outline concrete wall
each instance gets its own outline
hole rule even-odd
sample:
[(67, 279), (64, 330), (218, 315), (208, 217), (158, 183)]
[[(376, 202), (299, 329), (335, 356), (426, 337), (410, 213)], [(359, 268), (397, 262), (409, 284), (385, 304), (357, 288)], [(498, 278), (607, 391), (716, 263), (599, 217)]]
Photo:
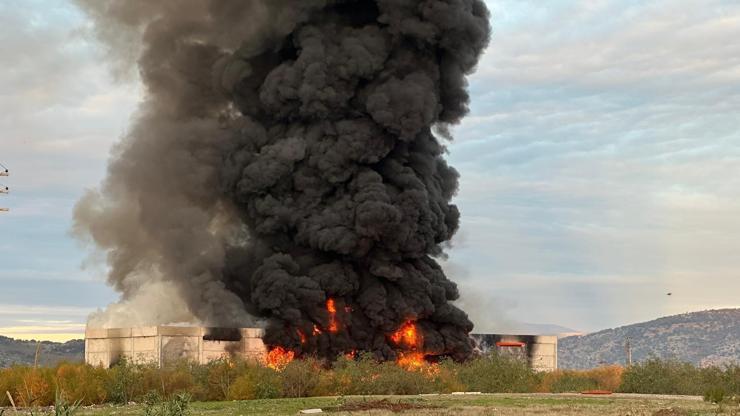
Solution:
[(108, 367), (123, 359), (136, 363), (153, 363), (159, 366), (185, 359), (205, 364), (211, 361), (235, 355), (245, 359), (262, 360), (267, 349), (262, 341), (263, 330), (255, 328), (244, 328), (235, 330), (241, 335), (241, 340), (234, 341), (203, 339), (211, 332), (208, 328), (159, 326), (150, 327), (111, 329), (87, 329), (85, 337), (85, 361), (92, 365)]
[(557, 347), (558, 340), (556, 336), (509, 335), (499, 334), (472, 334), (471, 336), (475, 344), (477, 352), (485, 354), (495, 351), (501, 354), (508, 354), (525, 359), (532, 368), (538, 371), (553, 371), (558, 368)]
[[(186, 359), (205, 364), (211, 361), (236, 355), (249, 360), (262, 360), (268, 350), (262, 341), (263, 329), (245, 328), (224, 331), (231, 332), (237, 331), (242, 340), (236, 341), (205, 339), (207, 335), (215, 333), (213, 329), (194, 327), (180, 327), (158, 326), (150, 327), (111, 329), (87, 329), (85, 343), (85, 361), (92, 365), (109, 367), (124, 358), (135, 363), (153, 363), (160, 366)], [(484, 354), (494, 351), (503, 354), (510, 354), (526, 360), (531, 367), (539, 371), (552, 371), (557, 369), (557, 336), (540, 336), (485, 334), (471, 334), (477, 351)], [(505, 346), (511, 343), (521, 343), (514, 346)], [(234, 339), (232, 336), (224, 339)]]

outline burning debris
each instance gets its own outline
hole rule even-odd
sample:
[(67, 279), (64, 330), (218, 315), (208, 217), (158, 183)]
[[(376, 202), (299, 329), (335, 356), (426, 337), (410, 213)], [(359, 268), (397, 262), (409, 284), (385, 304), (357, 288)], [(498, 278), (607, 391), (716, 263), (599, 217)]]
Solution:
[(277, 366), (305, 354), (331, 358), (366, 350), (377, 357), (415, 365), (427, 356), (450, 356), (461, 361), (473, 352), (468, 335), (473, 326), (465, 313), (451, 304), (459, 292), (435, 260), (458, 229), (459, 211), (450, 201), (457, 190), (459, 174), (444, 161), (445, 148), (438, 137), (449, 137), (447, 126), (458, 122), (467, 112), (466, 75), (472, 72), (489, 39), (489, 14), (482, 0), (271, 0), (245, 2), (240, 0), (77, 0), (97, 23), (98, 34), (115, 52), (138, 50), (120, 42), (139, 38), (138, 69), (147, 94), (134, 125), (113, 154), (103, 187), (85, 196), (75, 209), (76, 229), (108, 254), (109, 280), (129, 305), (146, 298), (142, 282), (158, 281), (173, 289), (169, 296), (183, 299), (194, 319), (210, 326), (246, 326), (256, 317), (266, 322), (265, 342), (272, 347), (267, 360)]
[(391, 339), (396, 345), (403, 346), (413, 349), (419, 348), (422, 344), (423, 340), (418, 332), (415, 323), (408, 321), (404, 325), (391, 335)]
[(265, 358), (265, 364), (270, 368), (280, 371), (284, 369), (290, 362), (294, 360), (295, 356), (295, 352), (291, 350), (288, 350), (280, 346), (272, 348), (267, 354)]

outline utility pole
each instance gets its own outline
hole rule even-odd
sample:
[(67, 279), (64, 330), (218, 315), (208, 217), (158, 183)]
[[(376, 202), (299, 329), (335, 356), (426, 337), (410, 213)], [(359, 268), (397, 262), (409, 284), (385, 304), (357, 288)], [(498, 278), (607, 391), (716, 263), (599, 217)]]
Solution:
[[(5, 166), (0, 163), (0, 177), (7, 176), (5, 177), (9, 176), (9, 170)], [(1, 184), (0, 185), (0, 194), (7, 194), (9, 193), (9, 189), (8, 187)], [(0, 207), (0, 212), (7, 212), (10, 210), (7, 208)]]
[(632, 353), (630, 339), (628, 336), (626, 339), (625, 345), (626, 361), (626, 366), (628, 366), (628, 367), (632, 365)]

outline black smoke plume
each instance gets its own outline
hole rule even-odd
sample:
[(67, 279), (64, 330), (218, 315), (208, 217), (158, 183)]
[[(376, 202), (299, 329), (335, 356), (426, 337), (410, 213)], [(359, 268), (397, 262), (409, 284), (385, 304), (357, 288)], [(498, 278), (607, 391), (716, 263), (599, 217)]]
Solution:
[(265, 342), (329, 358), (353, 350), (370, 351), (380, 358), (395, 359), (399, 348), (388, 336), (406, 322), (414, 321), (423, 336), (423, 352), (463, 359), (472, 352), (468, 334), (473, 328), (465, 313), (449, 303), (459, 297), (455, 283), (448, 280), (436, 260), (459, 227), (459, 211), (451, 202), (458, 185), (458, 173), (444, 161), (445, 149), (438, 137), (449, 137), (447, 126), (459, 122), (469, 109), (466, 76), (472, 72), (490, 37), (489, 14), (482, 0), (77, 0), (96, 23), (96, 33), (106, 44), (119, 72), (125, 72), (127, 59), (136, 56), (146, 95), (132, 129), (112, 153), (108, 175), (101, 188), (86, 195), (76, 207), (76, 232), (92, 239), (108, 256), (110, 282), (127, 300), (140, 296), (149, 281), (165, 282), (200, 322), (212, 326), (238, 326), (257, 316), (267, 321)]

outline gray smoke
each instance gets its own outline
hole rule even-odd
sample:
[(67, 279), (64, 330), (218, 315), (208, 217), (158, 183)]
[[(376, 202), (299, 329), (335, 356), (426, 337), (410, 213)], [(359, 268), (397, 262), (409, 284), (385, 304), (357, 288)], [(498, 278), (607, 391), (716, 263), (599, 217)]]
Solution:
[[(457, 189), (458, 173), (443, 160), (445, 149), (433, 132), (447, 136), (447, 125), (458, 122), (467, 112), (466, 82), (489, 38), (488, 12), (482, 0), (253, 0), (192, 0), (186, 1), (78, 0), (92, 18), (120, 73), (125, 72), (127, 59), (137, 55), (139, 73), (147, 94), (130, 132), (114, 150), (105, 182), (81, 200), (75, 212), (75, 229), (107, 254), (110, 282), (126, 299), (140, 296), (143, 278), (169, 284), (199, 322), (216, 326), (246, 325), (253, 316), (268, 320), (266, 343), (330, 358), (350, 350), (372, 351), (380, 358), (394, 359), (399, 349), (388, 336), (406, 321), (415, 321), (424, 337), (424, 352), (464, 359), (472, 352), (467, 335), (473, 328), (465, 313), (451, 304), (459, 292), (435, 261), (458, 228), (459, 212), (450, 202)], [(327, 300), (336, 302), (336, 315), (327, 311)]]

